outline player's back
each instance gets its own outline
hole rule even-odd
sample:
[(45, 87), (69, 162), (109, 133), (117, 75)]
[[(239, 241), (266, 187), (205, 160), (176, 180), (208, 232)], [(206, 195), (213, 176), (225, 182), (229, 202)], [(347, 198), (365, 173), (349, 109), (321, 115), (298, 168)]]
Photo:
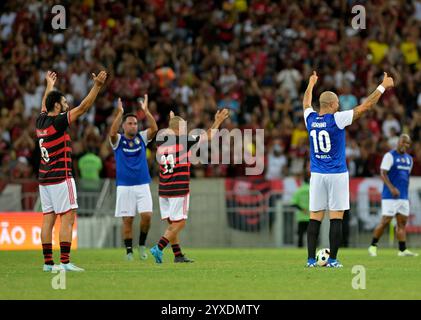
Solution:
[(333, 114), (326, 114), (320, 115), (310, 108), (306, 110), (305, 117), (306, 126), (309, 133), (310, 147), (310, 160), (311, 172), (327, 174), (332, 173), (343, 173), (348, 171), (347, 167), (345, 154), (346, 140), (345, 132), (344, 128), (352, 123), (353, 111), (337, 112)]
[(49, 116), (45, 111), (38, 116), (36, 123), (36, 131), (39, 141), (39, 145), (41, 153), (41, 158), (39, 170), (39, 180), (40, 184), (53, 184), (62, 182), (68, 178), (72, 177), (71, 144), (71, 138), (67, 131), (69, 124), (68, 114), (67, 111), (56, 116)]
[(191, 164), (189, 160), (191, 147), (198, 142), (199, 137), (194, 137), (169, 135), (162, 139), (157, 139), (157, 154), (160, 166), (159, 185), (159, 195), (163, 197), (180, 197), (189, 193), (190, 173), (190, 168)]

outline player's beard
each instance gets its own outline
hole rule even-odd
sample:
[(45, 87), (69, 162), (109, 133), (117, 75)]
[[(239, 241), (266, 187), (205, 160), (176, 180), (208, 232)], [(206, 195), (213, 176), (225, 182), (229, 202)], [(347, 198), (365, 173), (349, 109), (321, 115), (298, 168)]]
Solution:
[(60, 113), (63, 113), (67, 111), (68, 110), (64, 107), (66, 106), (63, 106), (60, 102), (61, 109)]

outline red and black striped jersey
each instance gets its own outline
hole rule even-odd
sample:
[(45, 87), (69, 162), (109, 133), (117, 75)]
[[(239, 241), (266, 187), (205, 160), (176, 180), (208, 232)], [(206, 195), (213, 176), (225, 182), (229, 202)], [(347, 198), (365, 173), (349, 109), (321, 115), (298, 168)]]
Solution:
[(160, 167), (159, 184), (159, 197), (181, 197), (189, 193), (190, 175), (190, 168), (191, 164), (189, 158), (191, 154), (191, 149), (199, 140), (201, 136), (167, 136), (160, 141), (162, 139), (157, 139), (157, 155)]
[(46, 112), (42, 112), (37, 119), (36, 124), (36, 132), (41, 153), (38, 181), (41, 185), (54, 184), (60, 183), (67, 179), (72, 177), (72, 166), (71, 155), (72, 151), (70, 134), (67, 132), (70, 123), (69, 114), (67, 111), (56, 116), (48, 116)]

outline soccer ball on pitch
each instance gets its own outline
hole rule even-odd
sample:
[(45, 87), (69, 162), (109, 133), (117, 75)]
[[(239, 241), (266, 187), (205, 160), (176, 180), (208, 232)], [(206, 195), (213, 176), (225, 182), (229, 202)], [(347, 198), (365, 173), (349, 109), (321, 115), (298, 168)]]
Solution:
[(321, 249), (317, 252), (316, 257), (317, 264), (320, 266), (325, 266), (330, 255), (330, 249), (328, 248), (323, 248), (325, 249)]

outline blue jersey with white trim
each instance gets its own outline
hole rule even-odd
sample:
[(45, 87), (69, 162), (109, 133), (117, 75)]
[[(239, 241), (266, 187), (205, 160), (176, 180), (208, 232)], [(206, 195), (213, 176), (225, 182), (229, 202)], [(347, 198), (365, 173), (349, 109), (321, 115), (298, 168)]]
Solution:
[(310, 108), (310, 110), (306, 109), (305, 114), (305, 120), (307, 129), (309, 133), (310, 149), (310, 171), (316, 173), (328, 174), (348, 172), (345, 153), (346, 143), (345, 131), (344, 128), (352, 123), (353, 110), (341, 112), (337, 112), (334, 114), (328, 114), (320, 115)]
[[(149, 184), (151, 181), (147, 160), (146, 153), (147, 152), (145, 138), (146, 134), (140, 135), (142, 134), (138, 133), (133, 139), (128, 139), (123, 135), (119, 135), (118, 137), (117, 145), (113, 147), (116, 163), (116, 186), (132, 186), (136, 185)], [(147, 133), (145, 131), (141, 133)]]
[[(392, 193), (385, 183), (383, 187), (382, 199), (408, 199), (408, 194), (410, 174), (412, 169), (413, 161), (412, 157), (408, 153), (402, 154), (399, 153), (395, 150), (393, 150), (388, 153), (393, 157), (388, 159), (392, 160), (386, 167), (383, 160), (382, 164), (381, 169), (387, 170), (388, 166), (390, 168), (387, 174), (392, 185), (399, 190), (400, 194), (398, 198), (393, 197)], [(387, 157), (387, 154), (384, 156)]]

